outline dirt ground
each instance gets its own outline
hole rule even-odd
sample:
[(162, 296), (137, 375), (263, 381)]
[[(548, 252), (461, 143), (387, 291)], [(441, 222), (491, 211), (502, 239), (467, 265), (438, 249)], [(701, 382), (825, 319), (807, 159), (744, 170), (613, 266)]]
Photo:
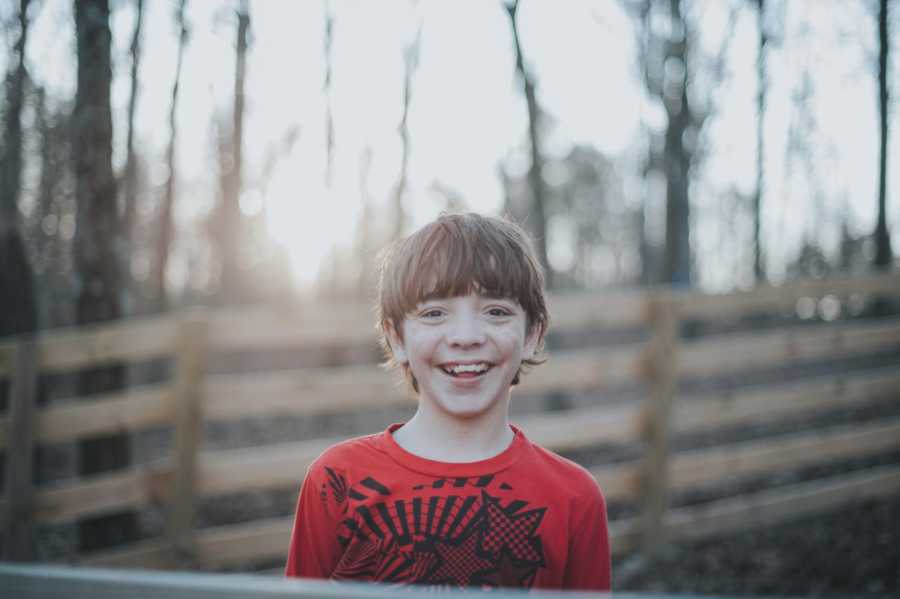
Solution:
[[(888, 497), (854, 502), (813, 516), (795, 518), (776, 525), (760, 526), (749, 531), (669, 544), (652, 556), (640, 555), (629, 556), (614, 563), (614, 589), (623, 592), (691, 593), (723, 596), (814, 597), (900, 597), (900, 492)], [(827, 411), (759, 426), (717, 431), (674, 439), (673, 445), (680, 450), (713, 447), (727, 439), (738, 441), (773, 439), (805, 430), (820, 430), (842, 425), (886, 422), (900, 417), (900, 401), (888, 401)], [(676, 494), (671, 498), (674, 506), (686, 506), (757, 491), (900, 464), (900, 451), (893, 450), (836, 461), (826, 461), (790, 471), (726, 481)], [(611, 505), (611, 511), (630, 516), (629, 506)]]
[(799, 519), (775, 526), (761, 527), (748, 532), (689, 542), (670, 544), (651, 557), (634, 556), (614, 563), (614, 590), (622, 592), (689, 593), (737, 596), (824, 597), (900, 597), (900, 493), (888, 498), (860, 502), (813, 517)]

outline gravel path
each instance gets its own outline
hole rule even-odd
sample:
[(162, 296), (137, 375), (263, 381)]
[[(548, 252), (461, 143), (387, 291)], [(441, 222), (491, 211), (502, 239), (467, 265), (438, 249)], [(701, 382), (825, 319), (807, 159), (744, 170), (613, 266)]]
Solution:
[(629, 557), (614, 564), (614, 588), (618, 591), (714, 594), (736, 596), (813, 596), (900, 597), (900, 494), (885, 499), (864, 501), (816, 516), (759, 528), (749, 532), (668, 545), (652, 557)]

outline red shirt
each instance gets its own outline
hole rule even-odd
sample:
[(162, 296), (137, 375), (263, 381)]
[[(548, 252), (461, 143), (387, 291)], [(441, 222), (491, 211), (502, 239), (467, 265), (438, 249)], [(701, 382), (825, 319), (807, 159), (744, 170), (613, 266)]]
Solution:
[(381, 433), (349, 440), (327, 449), (310, 467), (300, 492), (285, 573), (289, 576), (459, 587), (515, 587), (581, 590), (610, 590), (611, 566), (605, 500), (594, 478), (582, 467), (529, 441), (517, 427), (512, 444), (502, 453), (490, 459), (466, 463), (444, 463), (418, 457), (398, 446), (391, 433), (402, 425), (396, 423)]

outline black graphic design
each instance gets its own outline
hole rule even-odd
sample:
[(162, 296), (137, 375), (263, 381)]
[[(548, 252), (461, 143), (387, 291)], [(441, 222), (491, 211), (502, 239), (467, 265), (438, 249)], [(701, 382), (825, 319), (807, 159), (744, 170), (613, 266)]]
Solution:
[[(499, 500), (483, 493), (487, 522), (483, 545), (485, 550), (495, 555), (504, 549), (509, 549), (513, 556), (522, 561), (533, 562), (543, 565), (543, 560), (539, 537), (533, 535), (544, 517), (545, 508), (538, 509), (513, 515), (500, 507)], [(514, 502), (521, 504), (525, 502)]]
[(382, 495), (390, 495), (390, 492), (387, 487), (380, 483), (376, 480), (370, 477), (368, 477), (361, 482), (363, 486), (367, 488), (377, 492)]
[(487, 475), (479, 478), (474, 484), (477, 487), (484, 487), (488, 485), (493, 479), (495, 475)]
[[(328, 477), (328, 483), (332, 491), (335, 503), (341, 506), (341, 512), (345, 513), (347, 509), (346, 501), (347, 495), (347, 489), (346, 480), (343, 474), (339, 474), (329, 467), (324, 467)], [(328, 499), (323, 487), (323, 500)]]
[[(450, 478), (411, 487), (426, 495), (402, 499), (392, 499), (390, 488), (369, 476), (345, 493), (350, 508), (338, 531), (338, 540), (346, 549), (333, 574), (334, 579), (375, 580), (383, 582), (459, 587), (531, 587), (540, 568), (547, 567), (539, 530), (546, 513), (547, 507), (532, 507), (522, 499), (503, 500), (490, 494), (487, 489), (492, 483), (501, 489), (509, 485), (495, 481), (493, 476), (469, 478)], [(429, 489), (441, 489), (450, 495), (427, 495)]]
[(497, 586), (530, 587), (533, 582), (533, 577), (537, 569), (531, 564), (515, 560), (507, 549), (503, 549), (496, 565), (492, 570), (476, 573), (472, 579), (481, 586), (499, 587)]
[(446, 584), (454, 586), (469, 586), (472, 582), (471, 578), (473, 573), (493, 566), (492, 560), (481, 556), (478, 547), (479, 543), (478, 536), (473, 531), (464, 538), (453, 541), (436, 543), (434, 548), (438, 558), (438, 562), (432, 572), (427, 575), (427, 581), (432, 584)]
[[(477, 478), (473, 478), (459, 477), (451, 480), (453, 488), (461, 488), (469, 486), (480, 488), (488, 486), (494, 480), (494, 475), (487, 475)], [(440, 489), (450, 482), (450, 479), (441, 479), (429, 484), (422, 484), (414, 485), (412, 489), (418, 491), (428, 488)], [(504, 490), (512, 490), (512, 487), (505, 483), (502, 483), (500, 488)]]

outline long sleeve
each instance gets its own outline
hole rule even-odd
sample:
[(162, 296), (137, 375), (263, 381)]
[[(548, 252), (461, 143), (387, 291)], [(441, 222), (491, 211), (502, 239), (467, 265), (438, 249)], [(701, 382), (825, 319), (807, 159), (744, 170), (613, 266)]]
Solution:
[(571, 538), (568, 562), (566, 566), (565, 578), (563, 587), (567, 590), (611, 591), (611, 555), (605, 499), (598, 488), (595, 496), (588, 501), (582, 514), (576, 521), (574, 530), (570, 531)]
[(310, 468), (301, 487), (298, 500), (285, 570), (285, 576), (292, 577), (329, 578), (341, 556), (342, 548), (338, 540), (337, 528), (339, 520), (335, 516), (328, 485), (322, 467), (315, 463)]

